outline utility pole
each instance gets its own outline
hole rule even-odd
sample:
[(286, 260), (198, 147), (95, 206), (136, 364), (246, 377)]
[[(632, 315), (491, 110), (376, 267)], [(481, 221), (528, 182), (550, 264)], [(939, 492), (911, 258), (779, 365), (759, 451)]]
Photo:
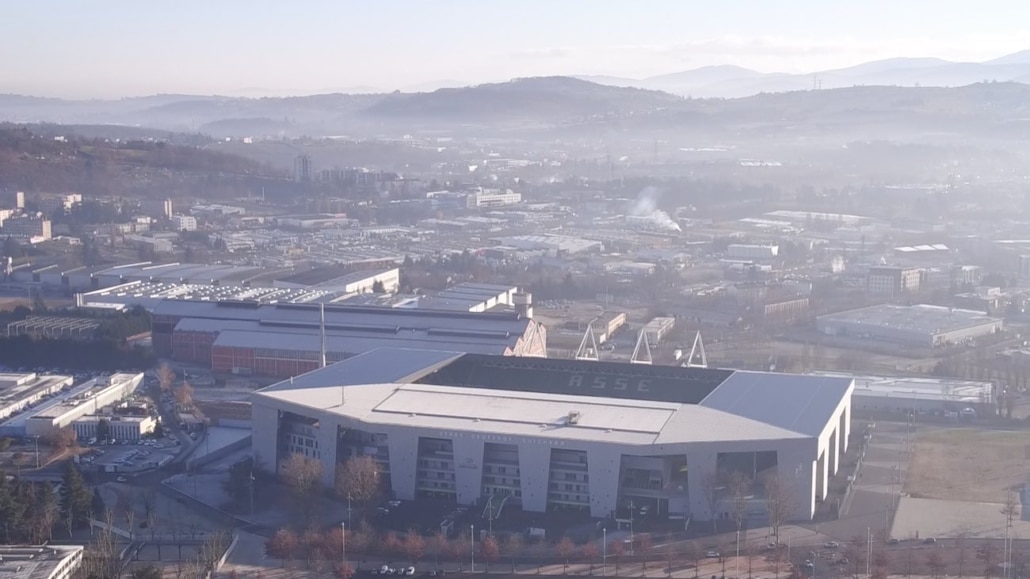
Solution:
[(603, 528), (602, 559), (602, 575), (606, 577), (606, 569), (607, 547), (607, 528)]
[(346, 565), (346, 522), (341, 522), (341, 527), (342, 533), (341, 532), (342, 555), (342, 565)]
[(475, 561), (474, 557), (475, 553), (475, 533), (474, 524), (470, 526), (471, 530), (470, 544), (471, 564), (471, 573), (475, 573)]

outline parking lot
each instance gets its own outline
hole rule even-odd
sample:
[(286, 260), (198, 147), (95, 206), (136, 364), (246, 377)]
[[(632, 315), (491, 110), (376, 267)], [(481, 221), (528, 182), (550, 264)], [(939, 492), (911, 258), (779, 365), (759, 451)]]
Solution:
[(102, 444), (86, 445), (90, 450), (81, 457), (80, 464), (85, 467), (92, 467), (103, 472), (131, 473), (154, 468), (174, 457), (179, 448), (177, 441), (173, 438), (161, 438), (159, 439), (144, 439), (137, 441), (120, 441), (114, 444)]

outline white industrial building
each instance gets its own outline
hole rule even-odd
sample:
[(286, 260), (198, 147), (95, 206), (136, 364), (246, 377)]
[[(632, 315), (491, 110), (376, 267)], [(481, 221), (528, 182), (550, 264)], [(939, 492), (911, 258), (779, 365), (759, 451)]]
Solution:
[(979, 337), (996, 333), (1004, 330), (1004, 320), (987, 316), (982, 312), (922, 304), (909, 306), (880, 305), (816, 317), (817, 330), (827, 335), (864, 339), (921, 347), (941, 347), (964, 343)]
[(487, 190), (471, 194), (466, 197), (466, 206), (470, 209), (488, 208), (505, 206), (519, 204), (522, 200), (522, 194), (510, 191), (510, 189), (505, 191), (495, 190)]
[(450, 498), (462, 504), (477, 504), (489, 497), (519, 505), (524, 511), (576, 510), (605, 518), (630, 505), (647, 506), (658, 516), (727, 517), (722, 506), (711, 512), (702, 492), (707, 474), (739, 469), (756, 481), (775, 473), (794, 490), (795, 519), (811, 519), (818, 502), (826, 497), (828, 478), (837, 472), (840, 456), (847, 448), (851, 424), (852, 379), (622, 363), (506, 357), (425, 350), (380, 348), (263, 389), (252, 396), (253, 423), (264, 425), (253, 433), (253, 450), (260, 463), (275, 469), (294, 452), (322, 461), (325, 485), (332, 485), (339, 465), (354, 455), (371, 455), (380, 463), (387, 492), (402, 500), (430, 497)]
[(893, 413), (904, 415), (957, 416), (961, 414), (983, 416), (994, 415), (998, 411), (994, 387), (992, 383), (943, 378), (865, 376), (828, 372), (812, 372), (817, 376), (853, 379), (855, 384), (852, 399), (852, 407), (856, 412)]
[(73, 383), (73, 377), (57, 375), (39, 375), (35, 373), (0, 373), (0, 420), (3, 420), (15, 413), (23, 411), (46, 397), (53, 395), (65, 389)]
[(726, 257), (733, 259), (770, 259), (778, 256), (779, 249), (779, 245), (730, 244), (727, 248)]
[(108, 437), (117, 440), (129, 440), (134, 441), (154, 432), (157, 422), (153, 417), (147, 416), (90, 415), (86, 415), (76, 420), (71, 424), (77, 436), (81, 440), (97, 437), (99, 425), (102, 421), (106, 421)]
[(24, 429), (26, 436), (42, 436), (53, 430), (67, 427), (83, 416), (95, 414), (103, 407), (126, 398), (133, 394), (143, 379), (143, 373), (134, 374), (121, 373), (105, 378), (96, 378), (92, 386), (70, 399), (64, 401), (60, 404), (44, 409), (26, 419)]
[(84, 549), (83, 545), (0, 545), (0, 579), (68, 579), (76, 575), (82, 563)]
[(195, 231), (197, 228), (197, 219), (190, 215), (174, 215), (171, 219), (175, 231)]

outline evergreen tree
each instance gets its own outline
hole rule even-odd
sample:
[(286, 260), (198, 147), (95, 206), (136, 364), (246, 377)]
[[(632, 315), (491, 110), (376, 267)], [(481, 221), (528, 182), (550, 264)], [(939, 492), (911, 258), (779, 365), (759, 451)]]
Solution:
[(69, 462), (63, 475), (61, 494), (61, 515), (66, 520), (70, 520), (73, 527), (87, 524), (92, 510), (93, 496), (89, 491), (80, 472), (74, 463)]
[(50, 540), (52, 536), (52, 530), (59, 517), (60, 509), (53, 487), (49, 483), (35, 484), (35, 493), (29, 511), (29, 534), (34, 544), (41, 544)]

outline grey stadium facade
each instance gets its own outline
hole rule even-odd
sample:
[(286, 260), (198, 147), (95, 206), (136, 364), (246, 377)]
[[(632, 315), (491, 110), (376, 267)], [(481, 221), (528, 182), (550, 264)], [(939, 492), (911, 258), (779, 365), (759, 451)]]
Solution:
[(424, 497), (448, 497), (462, 504), (476, 504), (491, 495), (533, 512), (575, 508), (596, 517), (607, 517), (630, 504), (648, 505), (654, 514), (702, 519), (727, 516), (720, 506), (712, 513), (702, 491), (707, 473), (740, 468), (757, 480), (765, 473), (775, 473), (794, 490), (795, 520), (811, 519), (818, 501), (826, 497), (828, 478), (836, 473), (850, 433), (853, 380), (846, 378), (606, 362), (508, 357), (382, 347), (258, 391), (253, 395), (254, 453), (261, 465), (277, 468), (293, 452), (316, 458), (323, 462), (325, 485), (332, 485), (338, 466), (354, 455), (371, 454), (381, 463), (388, 493), (403, 501)]

